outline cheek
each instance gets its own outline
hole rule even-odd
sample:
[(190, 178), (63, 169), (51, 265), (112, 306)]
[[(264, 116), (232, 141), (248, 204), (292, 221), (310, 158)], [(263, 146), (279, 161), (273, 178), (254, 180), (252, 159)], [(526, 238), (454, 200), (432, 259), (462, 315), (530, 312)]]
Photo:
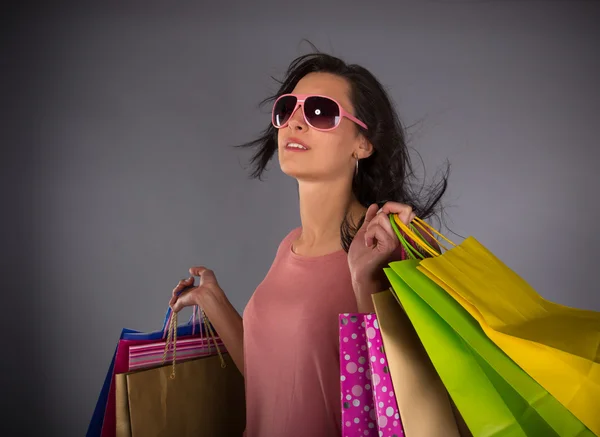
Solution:
[(353, 137), (342, 132), (325, 136), (322, 139), (319, 143), (319, 152), (321, 152), (324, 159), (344, 162), (351, 156), (354, 149), (354, 144)]

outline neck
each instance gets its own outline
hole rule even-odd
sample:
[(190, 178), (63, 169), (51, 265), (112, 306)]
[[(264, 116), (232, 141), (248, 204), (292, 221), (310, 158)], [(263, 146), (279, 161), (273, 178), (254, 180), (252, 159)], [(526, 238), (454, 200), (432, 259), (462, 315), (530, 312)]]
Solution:
[(341, 245), (340, 225), (347, 214), (352, 222), (357, 223), (365, 212), (365, 208), (359, 203), (348, 187), (348, 181), (330, 181), (325, 182), (307, 181), (299, 181), (300, 213), (302, 228), (302, 233), (300, 240), (308, 247), (317, 247)]

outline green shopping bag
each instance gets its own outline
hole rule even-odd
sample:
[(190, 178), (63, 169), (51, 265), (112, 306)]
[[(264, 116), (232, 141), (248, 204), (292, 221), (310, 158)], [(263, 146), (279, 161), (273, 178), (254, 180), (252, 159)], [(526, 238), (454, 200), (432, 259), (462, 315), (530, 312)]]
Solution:
[(519, 367), (487, 337), (478, 324), (457, 302), (435, 283), (417, 270), (419, 262), (414, 259), (390, 264), (390, 268), (385, 269), (393, 289), (406, 311), (435, 367), (468, 426), (475, 437), (501, 437), (533, 436), (588, 437), (595, 436), (580, 421)]

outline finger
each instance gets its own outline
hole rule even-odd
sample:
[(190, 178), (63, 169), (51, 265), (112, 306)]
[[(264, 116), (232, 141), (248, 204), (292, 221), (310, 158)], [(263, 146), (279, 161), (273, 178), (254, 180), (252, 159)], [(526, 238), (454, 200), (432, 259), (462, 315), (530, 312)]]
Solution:
[(388, 215), (384, 214), (378, 214), (375, 219), (372, 220), (367, 230), (372, 226), (381, 226), (389, 235), (391, 239), (397, 238), (395, 233), (391, 225)]
[(193, 285), (183, 289), (178, 293), (172, 296), (169, 302), (169, 306), (174, 309), (178, 307), (178, 311), (184, 307), (189, 306), (193, 304), (193, 297), (191, 292), (196, 289)]
[(367, 210), (364, 221), (363, 226), (368, 226), (368, 225), (373, 219), (377, 214), (378, 208), (377, 204), (371, 204)]
[(380, 246), (382, 249), (391, 248), (394, 246), (394, 241), (390, 235), (379, 225), (374, 225), (366, 232), (365, 239), (366, 246), (372, 248), (370, 247)]
[(392, 214), (397, 214), (400, 219), (403, 223), (408, 225), (414, 216), (411, 219), (411, 214), (413, 214), (413, 210), (411, 206), (404, 204), (390, 201), (385, 204), (382, 208), (382, 212), (387, 215)]
[(189, 303), (190, 299), (190, 294), (189, 292), (185, 292), (180, 295), (173, 298), (169, 305), (171, 308), (173, 312), (177, 313), (183, 309), (184, 307), (192, 305)]
[(205, 272), (211, 269), (209, 269), (203, 266), (196, 266), (198, 267), (193, 267), (189, 269), (189, 273), (193, 276), (200, 276)]
[(177, 295), (178, 294), (184, 289), (193, 285), (194, 283), (194, 277), (191, 277), (180, 280), (177, 285), (173, 290), (173, 295)]
[(191, 285), (193, 285), (194, 281), (194, 277), (192, 276), (190, 276), (190, 277), (180, 280), (176, 288), (185, 288)]
[(190, 278), (186, 278), (179, 281), (178, 285), (174, 288), (172, 292), (172, 296), (169, 302), (169, 306), (171, 306), (176, 302), (178, 298), (185, 290), (189, 288), (193, 288), (194, 283), (194, 279), (195, 278), (191, 277)]
[(169, 306), (172, 308), (173, 306), (177, 301), (179, 297), (179, 294), (176, 294), (174, 292), (169, 302)]
[(381, 241), (390, 238), (390, 235), (387, 234), (381, 225), (377, 222), (373, 221), (369, 225), (365, 234), (365, 242), (370, 248), (374, 244), (376, 240)]

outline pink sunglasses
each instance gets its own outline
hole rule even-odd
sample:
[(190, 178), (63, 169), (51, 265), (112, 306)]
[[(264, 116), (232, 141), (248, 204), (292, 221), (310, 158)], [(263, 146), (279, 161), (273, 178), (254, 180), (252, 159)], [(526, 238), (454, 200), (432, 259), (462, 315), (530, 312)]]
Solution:
[(284, 94), (277, 99), (273, 106), (272, 115), (272, 123), (274, 127), (279, 129), (286, 127), (289, 121), (298, 108), (302, 106), (303, 113), (306, 123), (316, 130), (323, 131), (329, 131), (334, 129), (339, 126), (342, 117), (345, 117), (367, 130), (367, 125), (348, 112), (344, 110), (340, 104), (330, 97), (318, 95), (290, 94)]

